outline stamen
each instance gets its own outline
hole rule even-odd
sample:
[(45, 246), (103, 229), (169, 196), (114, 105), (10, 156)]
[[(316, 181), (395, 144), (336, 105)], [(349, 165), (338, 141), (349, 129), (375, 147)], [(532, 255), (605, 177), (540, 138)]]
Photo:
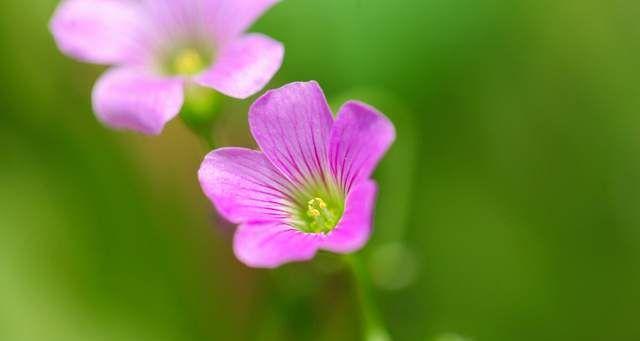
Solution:
[(312, 199), (307, 202), (307, 215), (312, 219), (309, 223), (309, 232), (315, 232), (313, 233), (321, 232), (325, 233), (331, 231), (337, 222), (336, 214), (328, 208), (326, 203), (320, 198), (317, 197)]
[(313, 208), (309, 208), (308, 213), (308, 214), (310, 217), (314, 217), (314, 218), (320, 215), (320, 212), (317, 210)]

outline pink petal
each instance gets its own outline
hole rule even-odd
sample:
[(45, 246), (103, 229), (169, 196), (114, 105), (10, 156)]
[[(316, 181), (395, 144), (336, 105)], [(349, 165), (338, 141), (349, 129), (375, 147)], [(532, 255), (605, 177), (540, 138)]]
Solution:
[(251, 26), (261, 15), (279, 0), (202, 0), (206, 7), (207, 22), (211, 24), (211, 29), (216, 38), (216, 42), (220, 45), (224, 45), (229, 42), (235, 39)]
[(382, 114), (375, 109), (365, 104), (355, 101), (349, 101), (342, 106), (338, 113), (336, 121), (331, 132), (329, 147), (329, 161), (332, 172), (347, 192), (353, 184), (359, 180), (369, 178), (379, 161), (388, 149), (395, 138), (395, 129), (392, 123)]
[(281, 43), (261, 34), (249, 34), (225, 46), (216, 56), (214, 66), (197, 77), (195, 81), (201, 85), (211, 87), (222, 93), (232, 97), (243, 99), (252, 95), (261, 90), (270, 80), (281, 66), (284, 53), (284, 48)]
[(275, 167), (279, 169), (285, 176), (299, 184), (304, 184), (311, 179), (321, 179), (327, 167), (327, 146), (333, 122), (333, 118), (323, 93), (316, 81), (291, 83), (280, 88), (269, 91), (254, 102), (249, 111), (249, 122), (253, 136), (262, 150)]
[(151, 29), (147, 33), (149, 37), (161, 44), (173, 47), (181, 43), (188, 42), (193, 39), (204, 39), (213, 44), (216, 40), (211, 30), (212, 20), (207, 13), (218, 1), (213, 0), (142, 0), (144, 11), (151, 24)]
[(361, 182), (354, 187), (347, 197), (345, 208), (342, 218), (337, 225), (328, 235), (321, 244), (321, 248), (332, 252), (345, 253), (353, 252), (364, 246), (370, 236), (374, 206), (377, 189), (376, 183), (370, 180), (366, 180)]
[(165, 124), (179, 113), (183, 102), (183, 81), (179, 78), (167, 78), (154, 75), (144, 70), (133, 68), (117, 67), (107, 71), (94, 86), (92, 97), (94, 110), (101, 121), (110, 126), (117, 129), (125, 129), (137, 131), (148, 134), (160, 134)]
[(132, 1), (102, 0), (66, 0), (59, 5), (50, 23), (50, 28), (60, 50), (70, 56), (83, 61), (101, 64), (115, 64), (135, 60), (141, 53), (140, 48), (136, 43), (136, 39), (142, 20), (138, 6)]
[(318, 247), (318, 244), (322, 237), (320, 235), (303, 233), (287, 225), (279, 223), (259, 223), (255, 224), (247, 224), (239, 226), (234, 237), (234, 252), (239, 260), (249, 266), (254, 267), (274, 268), (288, 262), (297, 261), (304, 261), (313, 258)]
[(243, 223), (255, 221), (281, 221), (291, 216), (287, 210), (290, 202), (288, 198), (290, 185), (271, 164), (264, 155), (260, 152), (243, 148), (222, 148), (209, 153), (205, 158), (198, 173), (199, 181), (204, 192), (217, 208), (220, 214), (234, 223)]

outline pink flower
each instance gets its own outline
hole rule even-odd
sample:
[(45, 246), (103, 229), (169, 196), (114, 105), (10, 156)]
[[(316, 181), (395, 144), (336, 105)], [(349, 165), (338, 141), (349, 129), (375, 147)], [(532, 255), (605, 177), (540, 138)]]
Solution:
[(93, 90), (93, 107), (99, 120), (114, 128), (133, 130), (149, 134), (159, 134), (167, 122), (179, 113), (184, 99), (184, 88), (189, 82), (214, 89), (226, 95), (237, 98), (245, 98), (261, 90), (280, 67), (285, 52), (282, 44), (264, 35), (243, 33), (253, 22), (278, 0), (66, 0), (59, 5), (49, 26), (61, 51), (79, 60), (91, 63), (113, 65), (97, 82)]
[(369, 238), (377, 184), (369, 177), (395, 138), (395, 131), (392, 124), (385, 116), (366, 104), (350, 101), (344, 104), (334, 119), (321, 89), (316, 82), (297, 82), (267, 92), (250, 107), (249, 120), (251, 131), (261, 150), (257, 151), (243, 148), (222, 148), (213, 151), (206, 156), (199, 171), (199, 180), (204, 192), (225, 218), (238, 225), (234, 238), (234, 250), (237, 257), (247, 265), (255, 267), (276, 267), (287, 262), (311, 259), (319, 248), (343, 254), (359, 250)]

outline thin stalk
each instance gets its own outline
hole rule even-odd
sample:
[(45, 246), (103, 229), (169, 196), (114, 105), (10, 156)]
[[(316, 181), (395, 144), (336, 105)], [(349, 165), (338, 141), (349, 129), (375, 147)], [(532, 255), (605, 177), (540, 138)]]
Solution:
[(209, 126), (194, 126), (183, 120), (186, 126), (202, 143), (204, 147), (208, 151), (210, 151), (217, 148), (215, 141)]
[(206, 149), (207, 147), (209, 151), (216, 149), (217, 147), (215, 140), (211, 131), (197, 133), (194, 129), (194, 133), (196, 133), (201, 139)]
[(349, 267), (353, 276), (355, 291), (356, 289), (361, 314), (361, 318), (363, 326), (363, 335), (365, 341), (390, 341), (391, 339), (382, 321), (373, 296), (373, 290), (369, 274), (358, 254), (350, 254), (345, 256), (345, 260)]

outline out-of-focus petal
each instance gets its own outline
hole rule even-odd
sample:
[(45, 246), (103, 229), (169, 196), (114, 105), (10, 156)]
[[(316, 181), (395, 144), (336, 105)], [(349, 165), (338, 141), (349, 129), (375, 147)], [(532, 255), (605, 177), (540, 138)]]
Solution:
[(211, 152), (206, 156), (200, 168), (198, 175), (201, 186), (206, 195), (214, 204), (221, 215), (232, 222), (237, 223), (275, 221), (283, 221), (290, 216), (289, 182), (273, 167), (263, 153), (243, 148), (222, 148)]
[(311, 179), (322, 179), (327, 168), (327, 146), (333, 122), (333, 118), (323, 93), (317, 83), (312, 81), (291, 83), (280, 88), (269, 91), (254, 102), (249, 111), (249, 122), (252, 133), (259, 146), (275, 167), (279, 169), (283, 174), (296, 183), (304, 185)]
[(214, 63), (211, 68), (195, 78), (195, 81), (201, 85), (211, 87), (224, 94), (233, 97), (242, 99), (250, 96), (261, 90), (271, 79), (281, 66), (284, 53), (284, 48), (281, 43), (261, 34), (249, 34), (227, 45), (216, 55)]
[(158, 44), (170, 47), (184, 43), (184, 41), (203, 39), (208, 40), (212, 45), (215, 41), (215, 37), (211, 31), (211, 19), (207, 19), (207, 10), (217, 1), (205, 0), (139, 0), (143, 5), (144, 11), (150, 22), (152, 29), (148, 33)]
[(395, 139), (395, 128), (389, 119), (375, 109), (365, 104), (355, 101), (349, 101), (343, 105), (339, 111), (331, 132), (329, 147), (329, 164), (334, 175), (347, 192), (353, 184), (362, 179), (368, 178), (381, 158)]
[(239, 38), (247, 28), (269, 8), (277, 2), (277, 0), (140, 0), (153, 24), (153, 33), (159, 33), (173, 40), (186, 37), (206, 39), (213, 45), (219, 48), (223, 47)]
[(50, 29), (60, 50), (66, 54), (82, 61), (100, 64), (117, 64), (136, 60), (142, 52), (138, 40), (138, 35), (144, 20), (140, 13), (140, 6), (133, 1), (103, 0), (66, 0), (59, 5), (50, 23)]
[(284, 224), (278, 223), (258, 223), (256, 224), (250, 224), (240, 225), (236, 231), (234, 238), (234, 251), (237, 258), (248, 266), (255, 267), (273, 268), (288, 262), (309, 260), (314, 256), (322, 236), (315, 234), (310, 234), (304, 233)]
[(179, 78), (167, 78), (154, 75), (145, 70), (137, 68), (117, 67), (106, 72), (97, 82), (94, 87), (92, 96), (94, 110), (98, 118), (107, 125), (117, 129), (127, 129), (149, 134), (159, 134), (166, 123), (178, 114), (183, 103), (183, 80)]
[(364, 246), (368, 239), (371, 232), (371, 227), (377, 189), (376, 183), (368, 179), (357, 184), (348, 195), (345, 207), (345, 211), (341, 219), (334, 229), (328, 234), (321, 244), (321, 248), (334, 252), (343, 253), (353, 252)]
[(210, 29), (216, 38), (217, 44), (224, 45), (233, 40), (240, 35), (252, 25), (261, 15), (279, 0), (202, 0), (205, 6), (204, 13), (206, 13), (205, 21), (211, 25)]

